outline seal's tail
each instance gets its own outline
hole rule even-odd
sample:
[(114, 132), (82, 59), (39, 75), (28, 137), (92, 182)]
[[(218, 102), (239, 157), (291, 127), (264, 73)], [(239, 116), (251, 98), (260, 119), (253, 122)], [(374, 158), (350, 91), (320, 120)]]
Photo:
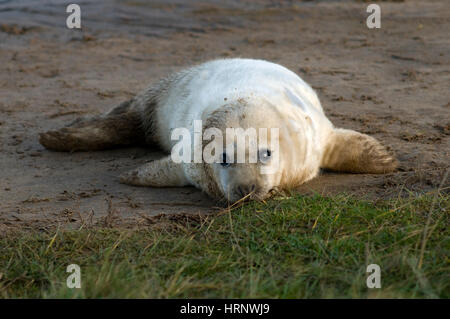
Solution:
[(92, 117), (79, 118), (66, 127), (56, 130), (40, 133), (39, 140), (42, 145), (49, 149), (59, 151), (84, 151), (108, 149), (114, 147), (135, 144), (144, 141), (144, 134), (139, 113), (132, 109), (133, 99), (120, 104), (109, 112), (103, 115)]

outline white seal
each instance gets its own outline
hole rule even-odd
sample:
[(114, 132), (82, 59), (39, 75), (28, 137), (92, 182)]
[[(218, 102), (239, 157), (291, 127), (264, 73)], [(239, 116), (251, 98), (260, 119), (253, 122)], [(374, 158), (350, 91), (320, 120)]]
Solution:
[[(254, 162), (235, 162), (234, 154), (229, 154), (229, 145), (219, 138), (208, 141), (210, 148), (223, 149), (223, 154), (217, 154), (218, 161), (210, 163), (193, 161), (177, 163), (170, 156), (151, 162), (121, 176), (121, 182), (133, 185), (163, 187), (193, 185), (201, 189), (214, 198), (235, 201), (244, 197), (259, 199), (269, 196), (273, 190), (293, 188), (317, 176), (320, 168), (351, 173), (384, 173), (394, 171), (398, 162), (377, 140), (367, 135), (350, 130), (335, 128), (325, 115), (315, 91), (293, 72), (279, 65), (262, 60), (244, 59), (225, 59), (211, 61), (184, 70), (164, 79), (140, 93), (133, 99), (123, 103), (102, 116), (79, 119), (67, 127), (56, 131), (50, 131), (40, 135), (40, 143), (50, 149), (62, 151), (97, 150), (143, 142), (149, 145), (157, 145), (169, 154), (178, 141), (171, 138), (175, 128), (186, 128), (194, 137), (196, 120), (202, 122), (202, 133), (209, 129), (219, 130), (226, 138), (226, 130), (231, 128), (245, 130), (252, 128), (256, 130), (257, 146), (258, 158), (265, 158)], [(259, 129), (267, 129), (267, 139), (263, 140)], [(247, 143), (241, 151), (248, 155), (251, 150)], [(274, 135), (277, 131), (276, 148), (270, 142)], [(232, 142), (238, 152), (239, 146)]]

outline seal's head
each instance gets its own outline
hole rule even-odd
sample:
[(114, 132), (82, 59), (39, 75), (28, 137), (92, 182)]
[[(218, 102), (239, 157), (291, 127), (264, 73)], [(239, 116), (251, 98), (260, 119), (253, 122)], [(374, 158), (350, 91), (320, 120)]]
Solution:
[[(248, 103), (241, 99), (233, 103), (227, 104), (207, 116), (203, 126), (204, 137), (211, 139), (205, 142), (203, 151), (205, 171), (209, 181), (206, 191), (214, 196), (223, 198), (230, 202), (234, 202), (244, 198), (260, 200), (269, 196), (274, 190), (283, 189), (297, 185), (314, 176), (319, 168), (319, 158), (313, 142), (313, 128), (310, 120), (300, 113), (291, 114), (280, 112), (278, 107), (266, 101)], [(207, 158), (210, 153), (211, 160)]]

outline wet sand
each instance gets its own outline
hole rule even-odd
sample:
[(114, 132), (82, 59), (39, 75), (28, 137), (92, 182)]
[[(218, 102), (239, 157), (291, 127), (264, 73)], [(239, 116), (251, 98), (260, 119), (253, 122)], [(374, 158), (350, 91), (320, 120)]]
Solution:
[(289, 2), (275, 3), (271, 1), (230, 1), (226, 6), (217, 1), (207, 2), (159, 1), (148, 4), (144, 1), (112, 1), (103, 7), (93, 1), (80, 1), (83, 31), (65, 29), (65, 7), (56, 1), (48, 1), (36, 8), (26, 1), (0, 1), (0, 231), (11, 229), (46, 229), (60, 225), (74, 229), (87, 220), (97, 223), (114, 220), (111, 225), (133, 227), (149, 223), (148, 217), (163, 213), (206, 213), (215, 211), (215, 203), (195, 188), (158, 189), (131, 187), (118, 183), (117, 175), (162, 155), (157, 149), (129, 148), (99, 152), (59, 153), (46, 150), (38, 143), (38, 133), (63, 126), (79, 116), (104, 112), (164, 76), (183, 67), (215, 58), (242, 57), (266, 59), (283, 65), (296, 72), (316, 89), (327, 115), (336, 126), (353, 129), (372, 135), (393, 149), (400, 161), (400, 171), (386, 175), (361, 175), (326, 173), (299, 188), (298, 192), (332, 194), (344, 192), (363, 198), (380, 199), (405, 195), (409, 192), (426, 192), (437, 188), (449, 166), (450, 135), (450, 5), (447, 0), (431, 1), (382, 2), (382, 29), (369, 31), (365, 24), (367, 3), (351, 1)]

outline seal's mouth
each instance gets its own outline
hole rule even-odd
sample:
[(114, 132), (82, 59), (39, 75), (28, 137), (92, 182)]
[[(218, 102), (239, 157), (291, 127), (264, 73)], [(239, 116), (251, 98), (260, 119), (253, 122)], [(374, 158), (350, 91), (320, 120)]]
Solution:
[(238, 190), (233, 196), (228, 196), (230, 197), (225, 198), (225, 202), (229, 205), (236, 205), (240, 203), (254, 201), (262, 201), (269, 198), (278, 193), (278, 191), (275, 187), (267, 191), (263, 190), (258, 190), (254, 188), (251, 191), (246, 194), (242, 194), (243, 192)]
[(225, 196), (219, 199), (218, 198), (216, 203), (217, 203), (219, 207), (225, 207), (229, 209), (231, 208), (235, 208), (240, 206), (243, 204), (253, 201), (258, 201), (260, 202), (270, 198), (271, 197), (277, 194), (279, 194), (280, 191), (275, 187), (266, 192), (253, 192), (244, 196), (240, 198), (236, 198), (234, 199), (225, 197)]

